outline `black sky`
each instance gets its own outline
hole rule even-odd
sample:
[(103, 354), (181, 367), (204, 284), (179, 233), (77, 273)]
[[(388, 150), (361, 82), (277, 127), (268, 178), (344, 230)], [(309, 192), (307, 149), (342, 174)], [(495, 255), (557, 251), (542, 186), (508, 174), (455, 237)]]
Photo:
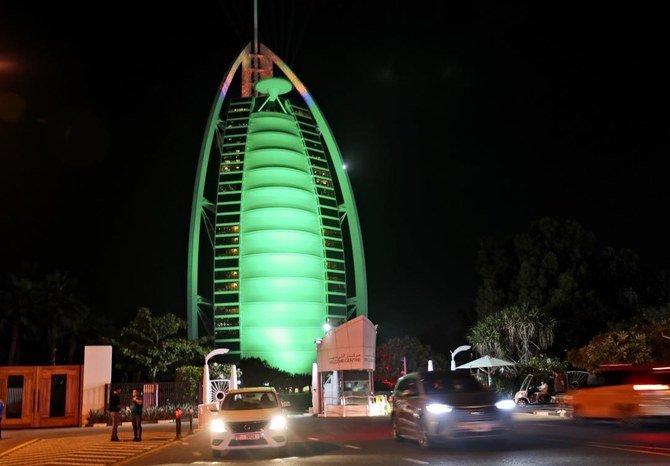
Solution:
[[(524, 231), (532, 220), (545, 216), (576, 220), (595, 233), (600, 243), (633, 249), (652, 267), (667, 268), (670, 258), (667, 236), (670, 72), (664, 9), (650, 5), (578, 2), (536, 3), (415, 1), (411, 2), (277, 1), (260, 0), (260, 39), (284, 58), (307, 86), (330, 122), (348, 166), (364, 234), (369, 287), (369, 314), (383, 337), (442, 328), (450, 345), (461, 345), (464, 317), (471, 311), (477, 284), (475, 257), (480, 240)], [(188, 226), (195, 171), (206, 119), (218, 85), (231, 61), (251, 35), (251, 0), (142, 5), (138, 2), (91, 6), (3, 4), (0, 8), (0, 268), (7, 273), (27, 259), (47, 269), (59, 267), (78, 277), (95, 311), (125, 320), (141, 305), (184, 316)]]

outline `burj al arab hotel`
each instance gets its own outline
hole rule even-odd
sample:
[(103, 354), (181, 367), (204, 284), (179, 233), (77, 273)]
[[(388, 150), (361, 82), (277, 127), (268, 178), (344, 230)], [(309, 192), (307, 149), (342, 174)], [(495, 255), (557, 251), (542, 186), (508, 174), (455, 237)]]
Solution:
[(324, 116), (304, 84), (274, 52), (259, 42), (256, 28), (254, 40), (243, 48), (226, 73), (214, 99), (201, 148), (196, 176), (190, 226), (187, 279), (187, 315), (190, 339), (212, 334), (217, 347), (229, 348), (232, 359), (255, 357), (290, 373), (309, 373), (316, 358), (316, 341), (320, 340), (328, 327), (335, 327), (354, 317), (367, 314), (367, 289), (362, 235), (353, 193), (338, 145)]

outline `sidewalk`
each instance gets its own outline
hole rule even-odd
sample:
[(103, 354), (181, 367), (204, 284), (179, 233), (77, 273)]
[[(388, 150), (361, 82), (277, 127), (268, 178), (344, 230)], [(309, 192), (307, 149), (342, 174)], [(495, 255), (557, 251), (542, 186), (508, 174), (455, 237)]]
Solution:
[[(82, 427), (2, 430), (2, 437), (0, 441), (0, 464), (5, 464), (8, 459), (23, 451), (34, 450), (38, 449), (36, 444), (41, 443), (39, 450), (43, 450), (45, 446), (58, 443), (60, 449), (77, 450), (94, 444), (106, 443), (112, 446), (131, 442), (133, 435), (131, 423), (127, 422), (118, 428), (121, 442), (117, 443), (108, 442), (111, 434), (111, 427)], [(143, 444), (157, 446), (156, 441), (160, 444), (172, 441), (176, 435), (176, 426), (174, 422), (164, 423), (145, 423), (143, 425)], [(189, 423), (182, 420), (182, 437), (189, 435)], [(194, 419), (193, 429), (197, 429), (197, 420)]]

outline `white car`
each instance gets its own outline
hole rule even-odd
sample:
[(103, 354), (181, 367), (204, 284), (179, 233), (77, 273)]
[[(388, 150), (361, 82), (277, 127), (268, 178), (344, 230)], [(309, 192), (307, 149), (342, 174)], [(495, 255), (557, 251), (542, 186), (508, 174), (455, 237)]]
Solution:
[(288, 428), (287, 417), (281, 408), (289, 403), (282, 404), (276, 391), (270, 387), (233, 389), (228, 392), (220, 403), (220, 407), (210, 424), (210, 443), (213, 456), (220, 457), (223, 452), (240, 449), (248, 449), (271, 448), (282, 450), (286, 447), (288, 439)]

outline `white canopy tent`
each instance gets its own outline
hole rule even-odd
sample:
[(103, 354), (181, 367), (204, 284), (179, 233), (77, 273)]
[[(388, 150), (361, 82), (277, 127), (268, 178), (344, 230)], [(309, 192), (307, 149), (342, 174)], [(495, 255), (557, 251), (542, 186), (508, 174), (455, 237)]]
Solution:
[(515, 363), (497, 358), (486, 355), (482, 357), (460, 366), (456, 367), (456, 369), (478, 369), (486, 373), (488, 377), (488, 384), (490, 388), (492, 382), (491, 377), (496, 368), (506, 366), (511, 366), (515, 365)]

